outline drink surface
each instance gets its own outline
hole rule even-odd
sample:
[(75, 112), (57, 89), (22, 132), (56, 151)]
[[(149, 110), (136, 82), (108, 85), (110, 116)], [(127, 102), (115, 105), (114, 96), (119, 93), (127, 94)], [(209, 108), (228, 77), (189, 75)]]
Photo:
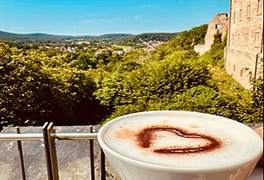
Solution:
[(231, 120), (221, 117), (198, 113), (166, 111), (164, 112), (140, 113), (129, 116), (122, 117), (114, 121), (104, 134), (104, 140), (108, 147), (122, 155), (131, 159), (142, 162), (162, 166), (182, 168), (201, 168), (216, 167), (234, 163), (250, 157), (255, 150), (254, 147), (258, 145), (253, 133), (245, 126)]

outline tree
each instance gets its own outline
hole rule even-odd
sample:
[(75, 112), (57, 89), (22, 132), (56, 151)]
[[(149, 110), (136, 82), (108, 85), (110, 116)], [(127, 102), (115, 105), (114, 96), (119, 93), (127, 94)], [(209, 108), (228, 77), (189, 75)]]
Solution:
[[(212, 89), (214, 86), (210, 80), (210, 74), (206, 66), (201, 64), (197, 61), (188, 60), (182, 61), (180, 57), (172, 56), (170, 58), (160, 61), (155, 62), (155, 61), (135, 69), (131, 69), (125, 73), (126, 72), (120, 71), (121, 72), (116, 71), (108, 77), (105, 77), (102, 81), (99, 88), (95, 92), (96, 97), (100, 100), (102, 104), (115, 108), (120, 113), (120, 109), (131, 109), (135, 110), (134, 106), (138, 107), (139, 105), (147, 110), (150, 103), (156, 102), (162, 99), (172, 99), (168, 102), (174, 102), (177, 96), (192, 88), (202, 85)], [(141, 105), (145, 103), (145, 107)]]
[(23, 55), (10, 57), (10, 54), (6, 54), (6, 57), (0, 56), (1, 64), (1, 76), (0, 85), (1, 91), (0, 95), (1, 103), (0, 111), (1, 115), (1, 125), (28, 125), (33, 124), (38, 121), (43, 121), (44, 119), (48, 119), (51, 113), (50, 109), (45, 108), (51, 106), (50, 96), (51, 94), (51, 90), (49, 86), (50, 80), (48, 76), (41, 71), (41, 65), (39, 61), (35, 59), (31, 59), (23, 56)]
[(0, 44), (0, 71), (1, 75), (0, 84), (1, 91), (0, 98), (1, 125), (41, 125), (46, 121), (53, 121), (56, 125), (93, 124), (100, 122), (108, 113), (108, 109), (104, 106), (100, 105), (99, 101), (94, 98), (93, 93), (96, 87), (94, 82), (89, 72), (69, 67), (65, 61), (65, 53), (59, 53), (50, 57), (50, 62), (47, 62), (47, 56), (46, 51), (42, 51), (38, 57), (37, 53), (40, 50), (24, 49), (18, 49), (15, 47), (10, 47), (5, 44)]

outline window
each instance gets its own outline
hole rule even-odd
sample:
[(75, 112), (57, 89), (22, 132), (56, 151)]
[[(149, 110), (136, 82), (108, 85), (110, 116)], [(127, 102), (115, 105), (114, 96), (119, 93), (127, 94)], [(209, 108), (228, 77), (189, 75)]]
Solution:
[(234, 11), (233, 16), (233, 23), (235, 23), (236, 19), (236, 13)]
[(250, 4), (247, 6), (246, 17), (249, 18), (251, 17), (251, 6)]
[(263, 0), (258, 0), (257, 9), (257, 15), (262, 15), (263, 7)]
[(242, 9), (240, 9), (239, 14), (239, 20), (242, 21)]
[(249, 44), (249, 33), (245, 33), (245, 41), (244, 42), (247, 47)]
[(255, 47), (259, 47), (260, 45), (260, 33), (258, 30), (256, 33), (255, 31), (254, 42)]
[(222, 28), (222, 24), (216, 24), (216, 28), (217, 30), (221, 30)]

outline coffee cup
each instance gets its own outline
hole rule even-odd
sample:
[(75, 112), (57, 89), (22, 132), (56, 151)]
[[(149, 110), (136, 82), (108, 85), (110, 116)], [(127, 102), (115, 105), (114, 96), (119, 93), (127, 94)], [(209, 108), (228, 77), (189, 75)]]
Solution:
[(98, 140), (100, 145), (111, 165), (118, 175), (123, 180), (202, 180), (246, 180), (254, 168), (263, 153), (263, 141), (254, 130), (239, 122), (219, 116), (196, 112), (180, 111), (152, 111), (148, 112), (140, 112), (119, 117), (103, 125), (98, 132)]

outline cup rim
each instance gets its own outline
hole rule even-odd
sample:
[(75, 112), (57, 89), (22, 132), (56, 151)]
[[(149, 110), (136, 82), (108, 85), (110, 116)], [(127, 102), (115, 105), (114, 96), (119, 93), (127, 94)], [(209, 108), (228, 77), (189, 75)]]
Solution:
[[(122, 116), (117, 117), (110, 121), (109, 121), (100, 128), (98, 132), (98, 141), (103, 151), (111, 154), (117, 158), (130, 164), (131, 164), (143, 167), (148, 168), (159, 170), (164, 170), (178, 172), (187, 172), (208, 171), (214, 171), (227, 169), (239, 167), (242, 165), (251, 163), (256, 160), (260, 158), (263, 152), (263, 148), (261, 148), (261, 143), (263, 142), (261, 138), (254, 130), (247, 126), (239, 122), (220, 116), (204, 113), (189, 111), (163, 110), (159, 110), (161, 111), (148, 111), (133, 113)], [(250, 131), (257, 141), (260, 141), (260, 145), (258, 151), (254, 154), (245, 159), (242, 158), (241, 160), (227, 165), (219, 165), (211, 167), (210, 166), (206, 167), (190, 168), (181, 167), (177, 167), (161, 165), (153, 164), (146, 162), (140, 161), (118, 153), (106, 144), (103, 135), (112, 124), (124, 118), (128, 118), (132, 116), (138, 115), (142, 115), (150, 113), (187, 113), (214, 117), (219, 119), (219, 118), (227, 120), (231, 121), (230, 122), (248, 129), (248, 131)]]

